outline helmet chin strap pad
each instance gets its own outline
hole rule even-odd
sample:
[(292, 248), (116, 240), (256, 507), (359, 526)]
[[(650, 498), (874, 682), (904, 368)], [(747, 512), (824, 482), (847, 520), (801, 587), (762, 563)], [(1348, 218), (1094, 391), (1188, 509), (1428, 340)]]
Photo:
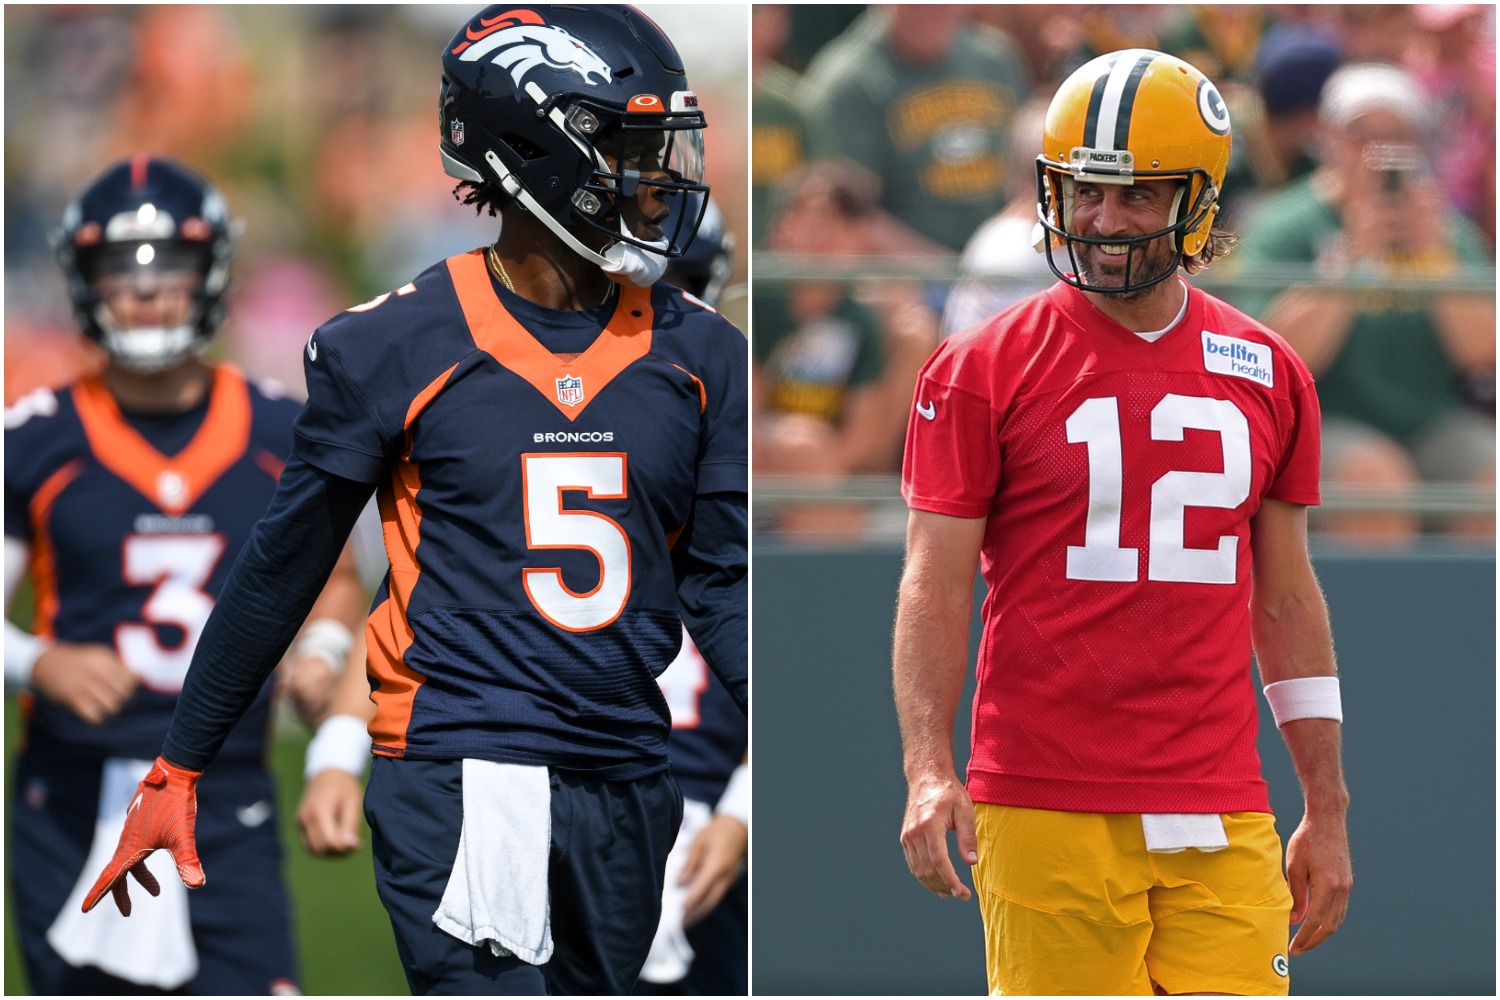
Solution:
[(1180, 254), (1184, 251), (1176, 227), (1182, 220), (1182, 206), (1191, 181), (1185, 181), (1176, 189), (1168, 214), (1168, 222), (1174, 228), (1170, 236), (1172, 249)]

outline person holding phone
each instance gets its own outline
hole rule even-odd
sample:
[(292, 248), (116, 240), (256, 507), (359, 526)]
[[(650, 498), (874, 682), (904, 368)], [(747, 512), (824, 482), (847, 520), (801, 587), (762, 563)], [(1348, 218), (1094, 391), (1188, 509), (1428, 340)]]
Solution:
[[(1362, 62), (1339, 68), (1325, 86), (1318, 111), (1324, 135), (1323, 162), (1311, 176), (1266, 199), (1246, 223), (1241, 258), (1246, 273), (1263, 264), (1304, 265), (1320, 280), (1367, 277), (1385, 287), (1352, 291), (1306, 285), (1241, 295), (1236, 304), (1284, 334), (1317, 379), (1324, 420), (1323, 474), (1325, 483), (1397, 488), (1424, 481), (1494, 483), (1495, 432), (1493, 406), (1496, 310), (1492, 293), (1424, 292), (1402, 288), (1426, 279), (1460, 276), (1465, 268), (1486, 266), (1492, 261), (1478, 230), (1454, 210), (1435, 170), (1439, 150), (1430, 131), (1437, 116), (1416, 81), (1401, 68)], [(1322, 527), (1369, 541), (1402, 542), (1423, 526), (1416, 516), (1404, 513), (1323, 514)], [(1455, 519), (1441, 526), (1464, 533), (1493, 534), (1493, 518)]]

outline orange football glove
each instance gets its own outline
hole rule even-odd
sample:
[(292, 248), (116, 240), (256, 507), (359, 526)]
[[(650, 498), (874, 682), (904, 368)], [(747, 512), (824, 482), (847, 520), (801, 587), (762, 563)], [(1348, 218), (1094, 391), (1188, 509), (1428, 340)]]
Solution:
[(158, 848), (167, 848), (176, 862), (178, 873), (185, 885), (192, 889), (204, 884), (205, 878), (197, 852), (194, 833), (197, 809), (195, 788), (201, 772), (178, 768), (159, 756), (150, 771), (138, 786), (137, 794), (129, 807), (117, 850), (83, 902), (84, 913), (90, 911), (109, 890), (122, 914), (128, 916), (131, 911), (126, 874), (133, 875), (152, 897), (160, 894), (160, 886), (143, 861)]

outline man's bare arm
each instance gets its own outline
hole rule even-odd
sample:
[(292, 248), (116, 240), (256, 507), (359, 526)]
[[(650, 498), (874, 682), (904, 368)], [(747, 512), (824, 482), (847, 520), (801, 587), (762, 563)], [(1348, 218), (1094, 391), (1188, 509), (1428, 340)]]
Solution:
[(908, 785), (908, 798), (901, 838), (909, 868), (922, 884), (938, 895), (968, 900), (972, 894), (955, 871), (947, 849), (947, 831), (955, 831), (960, 854), (971, 864), (977, 859), (973, 804), (957, 775), (952, 747), (954, 718), (968, 668), (968, 642), (976, 568), (986, 520), (962, 519), (913, 510), (909, 518), (906, 559), (898, 601), (893, 652), (894, 691), (903, 744), (904, 769)]
[[(1291, 945), (1292, 955), (1310, 950), (1335, 932), (1343, 921), (1353, 880), (1346, 820), (1349, 798), (1342, 771), (1340, 722), (1323, 718), (1300, 718), (1280, 726), (1304, 792), (1304, 817), (1287, 844), (1287, 874), (1293, 897), (1292, 923), (1302, 925)], [(1254, 588), (1251, 605), (1252, 635), (1263, 683), (1300, 678), (1334, 676), (1336, 669), (1327, 608), (1307, 555), (1305, 507), (1267, 500), (1252, 524)]]

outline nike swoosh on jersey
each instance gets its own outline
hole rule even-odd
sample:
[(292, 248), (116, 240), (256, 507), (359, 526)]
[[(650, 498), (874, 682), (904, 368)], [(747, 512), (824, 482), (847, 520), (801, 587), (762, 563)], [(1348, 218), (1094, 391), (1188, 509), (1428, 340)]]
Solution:
[(306, 350), (310, 361), (316, 362), (317, 358), (318, 348), (311, 337), (308, 342)]
[(920, 403), (916, 404), (916, 412), (925, 419), (930, 421), (935, 419), (936, 413), (935, 404), (928, 402), (925, 406)]

